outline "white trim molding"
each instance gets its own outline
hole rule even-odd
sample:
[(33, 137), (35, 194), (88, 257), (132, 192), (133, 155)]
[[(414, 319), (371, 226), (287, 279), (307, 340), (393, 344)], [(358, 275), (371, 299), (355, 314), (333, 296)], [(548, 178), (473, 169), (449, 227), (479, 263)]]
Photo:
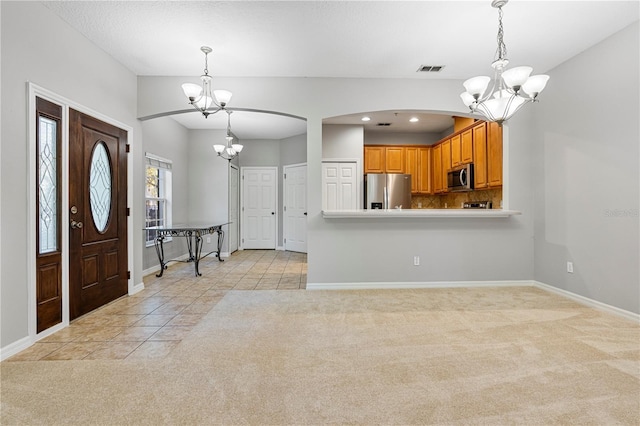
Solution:
[(509, 280), (505, 281), (466, 281), (444, 282), (363, 282), (341, 283), (307, 283), (306, 290), (346, 290), (369, 289), (418, 289), (441, 288), (460, 288), (483, 287), (512, 287), (531, 286), (534, 284), (529, 280)]
[(628, 319), (637, 323), (640, 323), (640, 314), (635, 313), (588, 298), (550, 285), (537, 281), (533, 281), (534, 286), (544, 290), (550, 292), (563, 296), (584, 305), (618, 316)]

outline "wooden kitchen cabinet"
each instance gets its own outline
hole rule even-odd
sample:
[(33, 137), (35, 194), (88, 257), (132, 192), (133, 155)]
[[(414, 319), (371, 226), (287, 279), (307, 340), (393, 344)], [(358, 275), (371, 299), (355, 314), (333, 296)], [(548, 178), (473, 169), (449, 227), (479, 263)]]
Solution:
[(364, 173), (385, 173), (385, 146), (364, 146)]
[(486, 133), (486, 123), (483, 122), (481, 125), (476, 126), (472, 129), (473, 135), (473, 152), (474, 174), (474, 188), (479, 189), (488, 188), (487, 169), (487, 156)]
[(442, 149), (441, 154), (441, 165), (442, 187), (442, 192), (448, 192), (448, 181), (447, 177), (448, 171), (452, 168), (451, 149), (451, 140), (448, 140), (441, 144)]
[(442, 144), (439, 144), (432, 149), (432, 161), (433, 192), (436, 193), (443, 193), (443, 183), (442, 160)]
[(415, 147), (406, 147), (404, 151), (405, 155), (405, 173), (410, 174), (411, 176), (411, 192), (415, 193), (419, 192), (419, 181), (420, 161), (418, 153), (419, 148)]
[(385, 150), (385, 173), (405, 173), (405, 147), (396, 147), (388, 146), (384, 148)]
[(457, 134), (449, 140), (451, 152), (451, 163), (452, 167), (456, 167), (462, 165), (461, 158), (461, 135)]
[(418, 149), (418, 175), (417, 173), (418, 188), (417, 186), (418, 193), (427, 194), (432, 194), (432, 172), (431, 168), (432, 160), (431, 162), (432, 151), (432, 147), (423, 147)]
[(465, 131), (460, 135), (461, 142), (460, 140), (461, 148), (461, 159), (460, 164), (468, 164), (473, 162), (473, 129), (469, 129)]
[(488, 187), (498, 187), (502, 186), (503, 143), (502, 136), (502, 127), (495, 122), (487, 123), (487, 171)]

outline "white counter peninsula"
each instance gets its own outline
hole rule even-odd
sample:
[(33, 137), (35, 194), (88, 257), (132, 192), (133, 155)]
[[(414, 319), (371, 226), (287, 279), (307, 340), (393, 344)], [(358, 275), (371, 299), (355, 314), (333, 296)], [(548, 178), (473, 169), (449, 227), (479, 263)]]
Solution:
[(400, 218), (408, 218), (406, 219), (418, 218), (503, 218), (521, 214), (521, 211), (498, 209), (358, 209), (354, 210), (322, 210), (323, 217), (327, 219), (360, 219), (364, 218), (371, 219)]

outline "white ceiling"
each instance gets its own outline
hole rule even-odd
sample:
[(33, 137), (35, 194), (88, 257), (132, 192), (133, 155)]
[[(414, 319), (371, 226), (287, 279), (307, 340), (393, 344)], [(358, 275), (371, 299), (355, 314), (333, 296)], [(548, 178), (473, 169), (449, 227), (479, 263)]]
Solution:
[[(214, 49), (208, 64), (212, 76), (249, 77), (258, 76), (447, 79), (464, 79), (477, 75), (488, 75), (496, 47), (497, 13), (489, 0), (449, 1), (58, 1), (44, 2), (51, 10), (137, 75), (146, 76), (196, 76), (202, 73), (204, 59), (199, 47), (206, 44)], [(503, 8), (505, 40), (511, 65), (526, 64), (534, 66), (534, 73), (544, 73), (624, 27), (639, 19), (639, 1), (536, 1), (512, 0)], [(210, 121), (193, 114), (183, 114), (178, 120), (188, 127), (200, 128)], [(441, 72), (432, 74), (415, 72), (422, 65), (445, 65)], [(232, 119), (232, 125), (246, 112), (239, 112)]]

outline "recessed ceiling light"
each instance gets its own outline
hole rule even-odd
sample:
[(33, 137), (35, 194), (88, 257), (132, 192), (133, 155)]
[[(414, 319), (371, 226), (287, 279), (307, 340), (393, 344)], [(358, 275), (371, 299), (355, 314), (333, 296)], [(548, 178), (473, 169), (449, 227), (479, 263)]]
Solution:
[(365, 116), (361, 118), (361, 121), (367, 122), (370, 121), (370, 117), (366, 116)]
[(417, 122), (420, 120), (416, 117), (411, 117), (409, 121), (413, 123)]

